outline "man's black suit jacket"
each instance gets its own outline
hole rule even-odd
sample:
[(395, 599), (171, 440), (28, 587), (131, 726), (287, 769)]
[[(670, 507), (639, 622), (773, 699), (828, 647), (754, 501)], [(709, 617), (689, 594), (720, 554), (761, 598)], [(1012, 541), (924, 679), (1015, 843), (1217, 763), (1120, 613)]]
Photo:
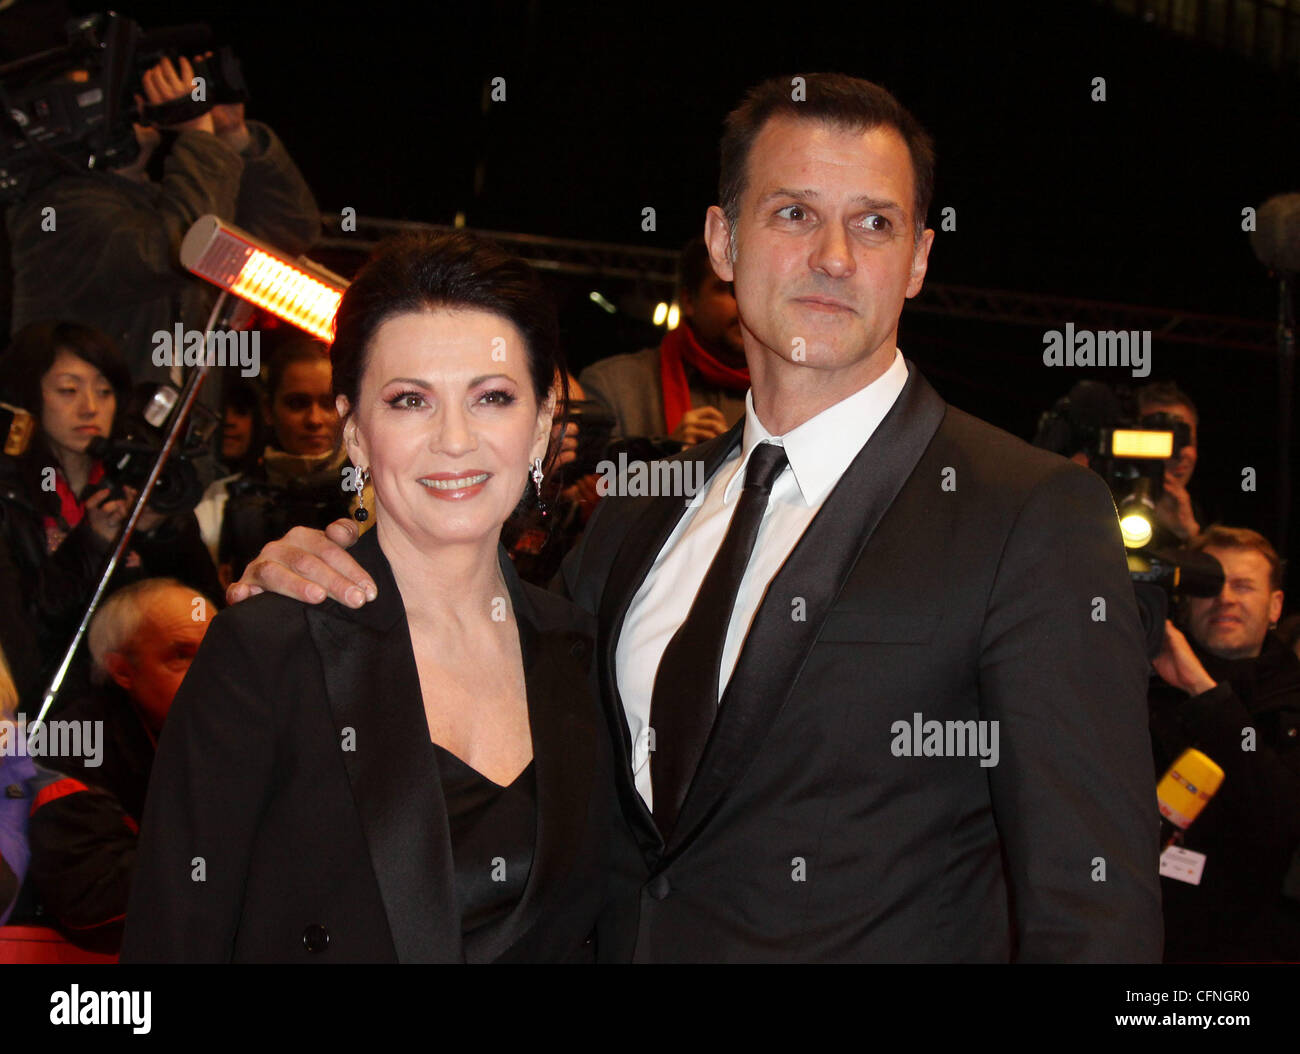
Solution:
[[(353, 550), (378, 587), (378, 599), (356, 611), (328, 600), (318, 608), (266, 593), (224, 611), (214, 620), (168, 715), (150, 781), (122, 952), (122, 961), (462, 961), (464, 957), (448, 822), (402, 600), (373, 530)], [(522, 900), (485, 942), (481, 958), (502, 961), (591, 960), (597, 951), (591, 936), (605, 900), (615, 806), (608, 739), (589, 678), (593, 629), (590, 618), (562, 598), (519, 582), (502, 550), (502, 567), (520, 632), (538, 793), (538, 841)]]
[[(1098, 476), (947, 406), (909, 362), (909, 379), (892, 409), (851, 464), (773, 581), (751, 626), (677, 827), (665, 846), (631, 780), (629, 736), (617, 688), (614, 650), (629, 605), (686, 507), (682, 497), (606, 497), (563, 571), (565, 590), (598, 618), (598, 671), (615, 748), (621, 800), (636, 846), (624, 852), (618, 880), (623, 893), (608, 942), (641, 960), (1159, 961), (1162, 937), (1158, 877), (1158, 818), (1146, 720), (1148, 664), (1112, 499)], [(990, 768), (970, 756), (897, 756), (897, 722), (999, 722), (999, 760)], [(741, 439), (743, 422), (721, 437), (677, 456), (701, 459), (708, 479)]]

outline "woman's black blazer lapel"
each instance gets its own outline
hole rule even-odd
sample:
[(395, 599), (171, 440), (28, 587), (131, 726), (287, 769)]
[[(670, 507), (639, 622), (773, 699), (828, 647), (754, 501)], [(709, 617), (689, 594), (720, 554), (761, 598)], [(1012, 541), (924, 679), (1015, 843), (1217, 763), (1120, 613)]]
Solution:
[(378, 598), (355, 611), (331, 600), (307, 611), (309, 629), (326, 673), (326, 689), (342, 755), (384, 905), (399, 962), (462, 961), (461, 932), (445, 803), (423, 709), (419, 681), (401, 597), (373, 529), (359, 540), (352, 553), (378, 586)]
[[(377, 585), (378, 598), (357, 611), (329, 601), (308, 611), (308, 624), (325, 670), (328, 700), (399, 961), (463, 961), (463, 948), (447, 813), (435, 753), (431, 748), (413, 650), (400, 593), (373, 529), (351, 551)], [(522, 586), (503, 548), (500, 562), (521, 636), (538, 797), (538, 827), (532, 868), (519, 904), (476, 949), (476, 958), (493, 959), (528, 933), (544, 910), (559, 903), (584, 840), (597, 758), (597, 726), (587, 678), (595, 622), (564, 599)]]
[(519, 903), (488, 940), (480, 943), (476, 954), (483, 959), (496, 958), (527, 934), (544, 910), (559, 912), (565, 899), (573, 899), (576, 893), (568, 879), (582, 850), (590, 814), (589, 802), (597, 766), (598, 733), (597, 714), (589, 684), (589, 668), (594, 648), (594, 619), (556, 595), (522, 585), (503, 547), (499, 557), (521, 636), (538, 799), (538, 824), (532, 869)]

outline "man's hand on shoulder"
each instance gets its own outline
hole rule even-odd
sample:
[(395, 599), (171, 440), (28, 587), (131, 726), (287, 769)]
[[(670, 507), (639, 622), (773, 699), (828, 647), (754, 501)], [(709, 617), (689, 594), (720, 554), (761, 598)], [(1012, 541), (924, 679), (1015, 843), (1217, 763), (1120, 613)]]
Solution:
[(1166, 620), (1164, 641), (1160, 652), (1153, 661), (1153, 666), (1161, 678), (1168, 684), (1194, 697), (1213, 689), (1218, 684), (1209, 675), (1191, 647), (1184, 634), (1174, 626), (1172, 622)]
[(375, 584), (355, 560), (345, 551), (356, 542), (359, 535), (351, 519), (340, 519), (329, 525), (325, 531), (296, 526), (284, 538), (268, 543), (244, 571), (243, 577), (227, 589), (226, 599), (229, 604), (234, 604), (258, 593), (270, 591), (307, 603), (321, 603), (327, 596), (351, 608), (358, 608), (378, 595)]

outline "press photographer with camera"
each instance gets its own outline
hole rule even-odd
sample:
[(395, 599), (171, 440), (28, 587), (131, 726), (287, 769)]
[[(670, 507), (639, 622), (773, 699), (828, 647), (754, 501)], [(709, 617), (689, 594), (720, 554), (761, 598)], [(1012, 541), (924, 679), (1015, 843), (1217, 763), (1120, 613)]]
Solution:
[(1174, 382), (1155, 382), (1142, 387), (1135, 393), (1141, 421), (1164, 420), (1183, 426), (1179, 431), (1179, 445), (1165, 467), (1161, 499), (1156, 506), (1158, 533), (1164, 532), (1164, 544), (1179, 545), (1185, 544), (1197, 535), (1208, 518), (1187, 489), (1198, 461), (1198, 436), (1199, 414), (1192, 400)]
[(1273, 632), (1283, 605), (1281, 560), (1269, 541), (1253, 530), (1214, 525), (1198, 536), (1189, 549), (1215, 557), (1224, 567), (1224, 585), (1215, 597), (1187, 597), (1184, 630), (1167, 621), (1163, 650), (1155, 657), (1151, 696), (1151, 725), (1157, 772), (1163, 772), (1189, 746), (1201, 750), (1224, 770), (1223, 784), (1184, 835), (1182, 847), (1201, 868), (1196, 883), (1162, 878), (1167, 961), (1267, 961), (1300, 959), (1300, 903), (1288, 900), (1283, 891), (1289, 864), (1300, 843), (1300, 661)]
[(214, 482), (205, 493), (200, 515), (210, 549), (217, 548), (219, 572), (224, 585), (238, 578), (264, 545), (296, 525), (322, 527), (348, 514), (351, 492), (343, 490), (343, 469), (348, 459), (340, 441), (340, 422), (334, 401), (331, 366), (326, 345), (304, 334), (295, 333), (274, 351), (267, 372), (267, 398), (261, 409), (270, 435), (259, 459), (247, 471)]
[[(180, 269), (177, 253), (184, 234), (199, 216), (210, 213), (234, 222), (293, 256), (306, 250), (320, 234), (320, 213), (311, 191), (280, 139), (267, 125), (245, 119), (243, 102), (216, 103), (197, 116), (149, 127), (135, 119), (147, 108), (190, 103), (196, 90), (195, 69), (208, 56), (174, 62), (165, 55), (123, 90), (136, 106), (115, 120), (132, 122), (140, 154), (132, 161), (108, 171), (52, 162), (33, 174), (23, 196), (7, 210), (6, 219), (12, 247), (14, 331), (34, 321), (55, 317), (101, 328), (120, 344), (133, 380), (166, 380), (168, 369), (152, 362), (152, 335), (181, 323), (188, 329), (203, 330), (217, 290)], [(160, 128), (175, 135), (161, 163), (161, 179), (155, 183), (149, 172), (158, 170), (154, 155), (166, 142)], [(95, 70), (70, 70), (60, 76), (95, 80)]]
[[(127, 368), (111, 338), (92, 328), (74, 323), (48, 322), (26, 326), (0, 356), (0, 400), (30, 414), (36, 424), (25, 452), (0, 455), (0, 541), (9, 553), (16, 582), (3, 585), (25, 600), (29, 625), (35, 633), (44, 671), (60, 658), (89, 601), (102, 567), (138, 492), (131, 485), (118, 485), (90, 448), (99, 440), (114, 438), (121, 433), (131, 389)], [(145, 508), (138, 520), (127, 559), (114, 576), (110, 590), (142, 577), (167, 576), (177, 577), (205, 594), (220, 595), (219, 583), (191, 510)]]

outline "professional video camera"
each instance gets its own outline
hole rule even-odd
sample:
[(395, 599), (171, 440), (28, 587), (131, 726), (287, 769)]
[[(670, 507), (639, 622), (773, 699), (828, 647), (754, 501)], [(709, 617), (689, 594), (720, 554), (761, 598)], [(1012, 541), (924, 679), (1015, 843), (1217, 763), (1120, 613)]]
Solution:
[(1221, 590), (1224, 578), (1222, 566), (1210, 555), (1174, 547), (1152, 546), (1157, 527), (1156, 506), (1163, 494), (1165, 463), (1191, 442), (1190, 426), (1169, 414), (1138, 414), (1136, 397), (1128, 388), (1113, 388), (1097, 381), (1081, 381), (1050, 410), (1041, 415), (1033, 444), (1067, 457), (1085, 453), (1090, 468), (1106, 481), (1116, 505), (1150, 657), (1158, 653), (1163, 642), (1164, 624), (1170, 610), (1185, 596), (1213, 597)]
[[(120, 436), (110, 439), (98, 435), (91, 441), (87, 453), (103, 462), (105, 473), (103, 480), (85, 486), (82, 498), (109, 485), (111, 500), (123, 498), (125, 487), (141, 490), (162, 450), (168, 420), (180, 398), (180, 393), (170, 385), (142, 385), (125, 418), (126, 424)], [(210, 451), (211, 438), (219, 422), (212, 410), (197, 404), (193, 408), (185, 436), (165, 463), (148, 501), (149, 508), (168, 517), (193, 509), (202, 498), (203, 486), (193, 461)]]
[[(124, 166), (134, 161), (140, 151), (131, 125), (170, 125), (200, 116), (217, 104), (247, 102), (248, 94), (237, 58), (228, 46), (214, 46), (209, 26), (198, 24), (165, 29), (145, 34), (137, 23), (113, 12), (76, 18), (67, 24), (68, 45), (43, 51), (0, 67), (0, 205), (15, 201), (61, 172), (84, 172)], [(133, 95), (141, 93), (141, 76), (164, 57), (189, 56), (206, 53), (193, 63), (195, 78), (202, 78), (202, 91), (165, 104), (136, 106)]]

